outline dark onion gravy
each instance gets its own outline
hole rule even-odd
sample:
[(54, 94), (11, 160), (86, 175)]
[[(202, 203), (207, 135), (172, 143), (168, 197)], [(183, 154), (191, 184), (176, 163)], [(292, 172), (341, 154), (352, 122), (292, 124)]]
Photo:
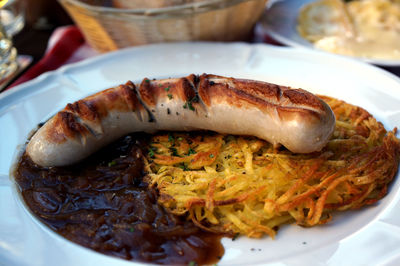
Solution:
[(143, 160), (142, 151), (147, 150), (146, 137), (145, 133), (127, 136), (98, 152), (80, 164), (67, 167), (41, 168), (34, 164), (27, 155), (22, 156), (15, 171), (15, 177), (25, 202), (36, 216), (49, 227), (69, 240), (102, 253), (130, 260), (163, 264), (211, 264), (216, 262), (222, 257), (224, 250), (220, 240), (222, 236), (202, 231), (191, 222), (177, 216), (170, 214), (157, 204), (157, 191), (148, 188), (147, 184), (143, 180)]

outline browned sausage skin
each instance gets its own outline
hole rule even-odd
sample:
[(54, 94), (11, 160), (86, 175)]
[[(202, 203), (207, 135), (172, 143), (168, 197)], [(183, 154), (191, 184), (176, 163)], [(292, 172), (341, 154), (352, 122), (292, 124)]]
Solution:
[(198, 76), (192, 74), (186, 77), (160, 80), (150, 80), (146, 78), (137, 86), (131, 82), (100, 92), (68, 105), (47, 122), (36, 132), (27, 145), (27, 153), (34, 162), (42, 166), (60, 166), (72, 164), (85, 158), (92, 153), (120, 137), (129, 133), (142, 131), (151, 133), (160, 130), (186, 131), (199, 129), (239, 135), (252, 135), (268, 141), (275, 145), (280, 143), (293, 152), (300, 153), (308, 153), (321, 150), (332, 134), (335, 123), (335, 117), (329, 106), (316, 96), (304, 90), (295, 89), (259, 81), (237, 79), (205, 74)]

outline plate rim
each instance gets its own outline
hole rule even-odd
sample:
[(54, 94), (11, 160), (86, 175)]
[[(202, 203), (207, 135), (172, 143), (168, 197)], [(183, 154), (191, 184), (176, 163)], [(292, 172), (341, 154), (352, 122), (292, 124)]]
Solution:
[[(234, 42), (229, 43), (219, 42), (200, 41), (200, 42), (163, 43), (146, 45), (144, 46), (130, 47), (102, 54), (80, 61), (61, 66), (60, 68), (46, 72), (33, 79), (1, 92), (0, 95), (0, 104), (7, 98), (17, 96), (13, 94), (20, 94), (26, 92), (31, 87), (36, 85), (41, 82), (47, 82), (48, 79), (54, 78), (58, 75), (62, 75), (63, 73), (76, 68), (83, 67), (112, 58), (118, 55), (126, 53), (128, 54), (134, 51), (143, 50), (154, 49), (172, 46), (177, 46), (181, 45), (186, 46), (200, 46), (205, 45), (228, 46), (232, 47), (236, 46), (249, 47), (262, 47), (262, 49), (269, 49), (279, 51), (285, 51), (285, 53), (298, 55), (302, 53), (310, 55), (314, 58), (317, 56), (323, 58), (330, 59), (329, 61), (337, 64), (341, 62), (352, 64), (358, 67), (365, 68), (380, 72), (388, 77), (397, 81), (400, 81), (400, 77), (378, 66), (361, 61), (356, 58), (326, 52), (314, 49), (306, 49), (302, 46), (278, 46), (265, 43), (256, 43)], [(7, 104), (0, 106), (0, 115)]]

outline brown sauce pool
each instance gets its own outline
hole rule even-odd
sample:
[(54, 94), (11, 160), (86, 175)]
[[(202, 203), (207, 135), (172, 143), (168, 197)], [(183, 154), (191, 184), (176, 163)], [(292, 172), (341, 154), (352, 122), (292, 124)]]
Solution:
[(182, 217), (175, 216), (169, 213), (157, 204), (157, 191), (148, 188), (146, 183), (142, 179), (144, 175), (142, 171), (143, 166), (142, 151), (147, 150), (146, 134), (137, 134), (127, 136), (107, 147), (81, 163), (70, 167), (48, 168), (41, 168), (34, 164), (26, 155), (22, 156), (15, 172), (15, 177), (25, 202), (33, 213), (46, 225), (69, 240), (99, 252), (129, 260), (155, 263), (160, 264), (211, 264), (216, 262), (224, 255), (224, 250), (220, 240), (222, 236), (202, 231), (191, 222)]

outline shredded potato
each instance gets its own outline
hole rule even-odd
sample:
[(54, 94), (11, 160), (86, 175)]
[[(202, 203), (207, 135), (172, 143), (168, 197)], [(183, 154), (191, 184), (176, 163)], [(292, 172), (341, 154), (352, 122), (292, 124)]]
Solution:
[(389, 132), (367, 112), (363, 109), (332, 98), (321, 96), (332, 108), (337, 118), (335, 132), (323, 151), (310, 154), (294, 154), (283, 148), (277, 150), (270, 144), (254, 137), (223, 135), (209, 132), (193, 133), (169, 133), (154, 135), (151, 141), (146, 163), (147, 178), (150, 186), (156, 186), (160, 192), (159, 202), (170, 212), (180, 215), (185, 215), (201, 228), (209, 231), (232, 234), (242, 234), (249, 237), (258, 238), (266, 234), (274, 238), (277, 228), (282, 224), (295, 222), (303, 226), (312, 226), (329, 222), (332, 212), (358, 208), (375, 203), (387, 193), (387, 186), (396, 174), (400, 156), (400, 142), (395, 136), (396, 130)]

